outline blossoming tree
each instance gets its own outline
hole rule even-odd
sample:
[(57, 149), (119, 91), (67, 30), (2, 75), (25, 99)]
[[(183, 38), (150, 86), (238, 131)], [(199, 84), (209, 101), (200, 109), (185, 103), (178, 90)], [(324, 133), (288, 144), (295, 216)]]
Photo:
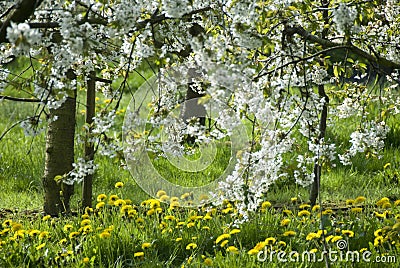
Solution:
[[(63, 202), (68, 207), (69, 185), (80, 181), (94, 172), (93, 147), (88, 146), (86, 158), (73, 163), (73, 145), (76, 90), (82, 88), (113, 99), (107, 109), (87, 118), (89, 137), (85, 142), (99, 144), (99, 153), (115, 156), (115, 151), (122, 150), (120, 140), (110, 140), (106, 134), (112, 125), (123, 92), (128, 86), (129, 75), (144, 62), (151, 61), (161, 75), (179, 64), (200, 69), (201, 76), (191, 89), (206, 103), (210, 99), (223, 103), (215, 124), (207, 128), (197, 125), (188, 128), (164, 116), (182, 101), (182, 95), (174, 81), (160, 79), (158, 85), (168, 89), (154, 98), (148, 120), (154, 129), (167, 125), (177, 125), (186, 130), (174, 133), (196, 137), (196, 143), (206, 143), (212, 140), (225, 138), (234, 132), (237, 122), (250, 126), (249, 142), (242, 144), (231, 172), (219, 182), (216, 190), (210, 194), (216, 204), (227, 198), (237, 201), (240, 214), (244, 215), (258, 206), (271, 184), (280, 179), (289, 179), (311, 189), (310, 200), (315, 203), (318, 195), (322, 168), (337, 164), (346, 165), (351, 164), (351, 158), (359, 153), (378, 157), (389, 129), (386, 123), (387, 117), (399, 114), (398, 77), (400, 62), (398, 50), (400, 5), (395, 1), (346, 1), (342, 0), (296, 1), (287, 0), (275, 1), (198, 1), (194, 0), (130, 1), (126, 0), (36, 1), (22, 1), (14, 6), (3, 4), (2, 22), (0, 34), (2, 67), (0, 77), (3, 87), (14, 87), (16, 81), (32, 94), (43, 111), (24, 123), (29, 130), (45, 113), (48, 123), (46, 173), (44, 177), (46, 213), (55, 214), (61, 211)], [(350, 120), (354, 126), (349, 149), (326, 135), (338, 120)], [(144, 144), (149, 145), (147, 149), (162, 157), (166, 155), (158, 145), (163, 135), (149, 136), (144, 128), (143, 133), (133, 133), (129, 145)], [(21, 77), (8, 70), (20, 58), (25, 59), (25, 76)], [(182, 138), (168, 141), (169, 154), (180, 153), (173, 148), (182, 148)], [(60, 185), (53, 180), (58, 174), (65, 185), (65, 192), (60, 196)], [(111, 87), (111, 82), (123, 77), (118, 87)], [(11, 96), (2, 96), (3, 99), (18, 99)], [(88, 100), (93, 99), (93, 94), (88, 94)], [(127, 158), (134, 152), (127, 151)], [(60, 159), (65, 165), (61, 168)]]

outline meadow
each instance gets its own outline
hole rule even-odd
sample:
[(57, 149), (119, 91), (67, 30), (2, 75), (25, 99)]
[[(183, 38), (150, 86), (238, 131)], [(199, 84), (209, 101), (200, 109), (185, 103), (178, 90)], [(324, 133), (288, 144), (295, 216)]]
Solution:
[[(239, 225), (234, 224), (235, 203), (227, 201), (221, 206), (206, 205), (199, 208), (184, 208), (183, 204), (188, 201), (189, 195), (173, 197), (162, 191), (155, 197), (150, 197), (138, 187), (128, 171), (117, 160), (96, 156), (96, 162), (99, 166), (94, 181), (94, 208), (79, 211), (81, 185), (76, 185), (76, 192), (71, 203), (76, 214), (54, 218), (42, 214), (42, 193), (41, 180), (44, 164), (44, 132), (35, 137), (26, 136), (18, 125), (0, 140), (0, 267), (233, 267), (326, 267), (325, 262), (319, 260), (325, 251), (336, 252), (336, 260), (329, 263), (331, 267), (399, 267), (400, 238), (399, 141), (397, 118), (391, 121), (392, 129), (388, 136), (384, 153), (381, 159), (356, 156), (351, 167), (337, 166), (323, 171), (321, 183), (321, 204), (312, 207), (307, 203), (309, 189), (294, 185), (289, 178), (276, 183), (265, 195), (265, 201), (256, 212), (249, 214), (249, 221)], [(0, 134), (20, 120), (32, 114), (35, 108), (33, 104), (0, 101)], [(349, 131), (345, 124), (327, 132), (330, 137), (344, 140)], [(222, 162), (211, 167), (204, 176), (212, 176), (219, 173), (224, 157), (219, 157)], [(79, 104), (77, 130), (79, 130), (84, 120), (83, 104)], [(190, 185), (191, 173), (181, 176), (181, 183)], [(117, 128), (122, 124), (124, 111), (122, 106), (117, 119)], [(360, 260), (346, 258), (346, 252), (351, 252), (354, 258), (358, 256)], [(104, 106), (107, 100), (99, 99), (97, 103), (98, 107)], [(166, 169), (163, 174), (174, 174), (173, 170)], [(82, 148), (77, 147), (77, 158), (82, 152)]]

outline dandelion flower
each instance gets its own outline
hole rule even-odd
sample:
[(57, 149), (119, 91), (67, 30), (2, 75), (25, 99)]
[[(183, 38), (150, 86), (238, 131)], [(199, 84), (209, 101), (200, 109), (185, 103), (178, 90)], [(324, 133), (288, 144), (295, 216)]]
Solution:
[(43, 248), (44, 246), (45, 248), (46, 243), (41, 243), (40, 245), (36, 246), (36, 250), (39, 250)]
[(287, 216), (291, 215), (292, 213), (292, 211), (287, 209), (284, 209), (283, 211), (282, 209), (282, 213)]
[(353, 199), (347, 199), (346, 201), (346, 205), (354, 205), (356, 201)]
[(168, 195), (162, 195), (159, 199), (160, 201), (165, 202), (166, 202), (170, 199)]
[(216, 245), (217, 244), (221, 241), (227, 239), (231, 238), (230, 237), (230, 234), (223, 234), (219, 236), (218, 236), (216, 240), (215, 241)]
[(378, 230), (374, 231), (374, 235), (375, 237), (382, 236), (383, 235), (383, 231), (380, 227), (380, 229), (376, 229)]
[(41, 239), (44, 238), (48, 238), (50, 235), (51, 234), (47, 231), (43, 231), (39, 234), (39, 238)]
[(162, 190), (159, 190), (156, 194), (157, 197), (159, 198), (165, 195), (167, 195), (166, 191)]
[(282, 221), (281, 219), (280, 225), (282, 226), (286, 226), (291, 222), (290, 219), (283, 219)]
[(306, 240), (309, 241), (313, 240), (314, 239), (319, 237), (317, 233), (312, 232), (310, 233), (306, 236)]
[(85, 264), (89, 263), (90, 259), (88, 257), (84, 257), (86, 258), (83, 258), (82, 262)]
[(193, 222), (191, 222), (187, 224), (187, 228), (191, 228), (191, 227), (195, 226), (195, 223)]
[(185, 200), (187, 200), (191, 195), (191, 193), (185, 193), (181, 195), (180, 199)]
[(356, 208), (351, 208), (351, 212), (354, 213), (361, 213), (363, 209), (364, 208), (358, 207), (354, 207)]
[(174, 240), (177, 242), (178, 242), (182, 240), (182, 237), (179, 237)]
[(296, 234), (296, 232), (291, 230), (285, 232), (284, 231), (283, 236), (288, 236), (286, 237), (291, 236), (295, 236)]
[(228, 240), (223, 240), (220, 244), (221, 247), (225, 247), (225, 245), (230, 241)]
[(229, 234), (231, 235), (236, 234), (241, 232), (240, 229), (234, 229), (230, 231)]
[(354, 232), (350, 230), (342, 230), (342, 234), (347, 236), (350, 237), (354, 237)]
[(51, 217), (50, 215), (47, 215), (43, 217), (42, 220), (45, 221), (49, 220)]
[(151, 243), (146, 242), (142, 244), (142, 249), (146, 249), (151, 247)]
[(226, 250), (227, 252), (231, 252), (235, 254), (239, 254), (239, 251), (237, 247), (233, 246), (229, 246)]
[(265, 239), (265, 243), (268, 245), (272, 245), (275, 244), (276, 240), (274, 237), (269, 237)]
[(367, 199), (363, 196), (358, 196), (355, 200), (355, 204), (359, 204), (365, 202), (366, 200)]
[(254, 249), (250, 249), (247, 253), (250, 255), (254, 255), (258, 254), (259, 250), (257, 250), (253, 248)]
[(308, 211), (306, 210), (302, 210), (298, 212), (298, 216), (301, 217), (305, 216), (309, 216), (312, 214)]
[(170, 200), (171, 204), (173, 202), (179, 202), (179, 198), (177, 197), (171, 197)]
[(262, 209), (270, 208), (272, 205), (269, 201), (264, 201), (261, 206)]
[(126, 204), (125, 200), (121, 199), (119, 199), (115, 201), (114, 204), (116, 206), (121, 207), (126, 205)]
[(134, 253), (134, 255), (135, 259), (137, 257), (143, 257), (144, 256), (144, 252), (138, 252)]
[(377, 236), (376, 238), (375, 236), (374, 242), (374, 246), (376, 247), (380, 245), (384, 242), (384, 238), (381, 236)]
[(91, 221), (89, 219), (85, 219), (83, 220), (82, 220), (80, 224), (82, 227), (90, 224)]
[(336, 241), (340, 240), (344, 238), (341, 236), (335, 236), (331, 238), (333, 239), (329, 240), (333, 243), (338, 242)]
[(38, 236), (40, 233), (40, 231), (38, 230), (32, 230), (29, 232), (29, 236), (34, 237)]
[(107, 199), (107, 195), (103, 194), (101, 194), (97, 196), (97, 202), (101, 202), (106, 200)]
[(314, 205), (312, 209), (313, 212), (315, 212), (319, 210), (320, 209), (320, 205)]
[(109, 233), (110, 232), (104, 231), (103, 232), (99, 234), (99, 237), (103, 239), (104, 238), (108, 238), (112, 235)]
[(186, 247), (186, 250), (192, 250), (196, 248), (197, 248), (197, 244), (193, 243), (189, 243)]
[(72, 232), (69, 234), (69, 238), (72, 239), (78, 236), (80, 233), (75, 231), (76, 232)]
[(302, 204), (298, 207), (303, 210), (306, 209), (310, 208), (311, 206), (308, 204)]
[(115, 188), (122, 188), (124, 185), (124, 183), (122, 182), (118, 182), (115, 184)]
[(96, 204), (96, 209), (100, 209), (104, 207), (105, 206), (105, 202), (100, 202)]

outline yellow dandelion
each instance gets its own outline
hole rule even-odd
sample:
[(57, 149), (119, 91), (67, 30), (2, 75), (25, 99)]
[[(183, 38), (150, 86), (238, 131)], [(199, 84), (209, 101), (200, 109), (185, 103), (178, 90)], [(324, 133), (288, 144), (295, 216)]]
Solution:
[(177, 223), (177, 227), (181, 227), (185, 225), (185, 222), (181, 221)]
[(382, 206), (382, 204), (389, 202), (390, 204), (390, 202), (389, 198), (385, 197), (382, 198), (378, 201), (376, 203), (377, 206)]
[(269, 237), (265, 239), (265, 243), (268, 245), (272, 245), (275, 244), (276, 240), (274, 237)]
[(384, 203), (380, 206), (384, 209), (391, 208), (391, 203), (390, 202), (386, 202)]
[(80, 217), (83, 219), (89, 219), (90, 218), (88, 214), (84, 214)]
[(289, 219), (283, 219), (282, 221), (281, 219), (280, 225), (282, 226), (286, 226), (292, 221)]
[(86, 257), (82, 259), (82, 263), (86, 264), (89, 263), (90, 259), (87, 257)]
[(399, 199), (395, 201), (394, 202), (394, 206), (400, 206), (400, 199)]
[(134, 221), (138, 224), (143, 224), (145, 222), (144, 219), (139, 217), (140, 218), (138, 218)]
[(80, 224), (82, 227), (90, 224), (92, 222), (88, 219), (83, 219), (85, 220), (82, 220)]
[(161, 196), (167, 195), (166, 191), (162, 190), (158, 190), (160, 191), (157, 191), (156, 195), (159, 199)]
[(375, 211), (374, 213), (377, 218), (382, 219), (386, 218), (388, 213), (387, 211), (382, 212), (384, 213), (379, 213)]
[(211, 220), (212, 218), (212, 217), (208, 212), (203, 218), (203, 220)]
[(21, 229), (22, 229), (22, 224), (15, 222), (13, 222), (11, 227), (12, 227), (11, 229), (15, 232)]
[(312, 232), (310, 233), (306, 236), (306, 240), (309, 241), (310, 241), (319, 237), (317, 233)]
[(314, 248), (309, 251), (310, 253), (314, 253), (318, 252), (318, 249)]
[(264, 249), (267, 244), (267, 243), (266, 241), (263, 241), (259, 242), (255, 245), (253, 249), (256, 250), (258, 251), (256, 252), (258, 252)]
[(40, 231), (38, 230), (31, 230), (28, 232), (29, 236), (33, 237), (37, 237), (40, 233)]
[(333, 243), (334, 243), (338, 241), (339, 240), (343, 239), (343, 237), (341, 236), (334, 236), (329, 240)]
[(119, 183), (118, 181), (115, 185), (115, 188), (122, 188), (124, 185), (124, 183), (119, 181)]
[(342, 234), (349, 237), (354, 237), (354, 232), (350, 230), (342, 230)]
[(193, 222), (191, 222), (187, 224), (187, 228), (190, 228), (195, 226), (195, 223)]
[(334, 213), (333, 212), (333, 210), (331, 209), (327, 209), (321, 212), (323, 213), (321, 214), (326, 215)]
[(118, 196), (114, 194), (115, 195), (111, 195), (109, 198), (109, 201), (112, 202), (114, 202), (118, 200), (120, 198)]
[(230, 237), (230, 234), (221, 234), (220, 237), (219, 235), (215, 241), (216, 245), (217, 244), (221, 241), (227, 239), (231, 238)]
[(116, 206), (121, 207), (126, 205), (126, 204), (125, 200), (121, 199), (119, 199), (115, 201), (114, 204)]
[(292, 199), (291, 197), (291, 202), (294, 203), (295, 203), (299, 200), (298, 199), (297, 197), (293, 197)]
[(111, 235), (109, 232), (105, 231), (103, 231), (103, 232), (99, 234), (99, 237), (103, 239), (105, 238), (109, 238)]
[(197, 248), (197, 244), (195, 243), (190, 243), (186, 246), (186, 250), (195, 250), (193, 249)]
[(47, 231), (43, 231), (39, 234), (39, 238), (41, 238), (39, 239), (46, 238), (50, 237), (50, 233)]
[(42, 220), (45, 221), (49, 220), (51, 217), (50, 215), (47, 215), (43, 217)]
[(282, 213), (287, 216), (292, 215), (292, 211), (287, 209), (283, 209), (285, 210), (282, 210)]
[(380, 227), (380, 229), (376, 229), (378, 230), (374, 231), (374, 235), (375, 237), (382, 236), (383, 235), (383, 231)]
[(279, 246), (284, 248), (285, 246), (286, 248), (286, 242), (282, 241), (280, 241), (276, 244)]
[(97, 197), (97, 202), (102, 202), (106, 200), (107, 199), (107, 195), (103, 194), (99, 194)]
[(67, 239), (65, 238), (61, 239), (58, 243), (58, 244), (62, 245), (66, 243), (67, 243)]
[(386, 163), (383, 167), (384, 169), (388, 168), (391, 164), (392, 163)]
[(358, 196), (355, 200), (355, 204), (359, 204), (365, 202), (366, 200), (367, 199), (363, 196)]
[(354, 205), (356, 201), (353, 199), (347, 199), (346, 201), (346, 205)]
[(100, 202), (96, 204), (96, 209), (98, 209), (98, 210), (104, 207), (105, 206), (105, 202)]
[(261, 204), (261, 208), (264, 209), (270, 208), (272, 205), (269, 201), (265, 201)]
[(220, 244), (221, 247), (225, 247), (225, 245), (230, 241), (228, 240), (223, 240)]
[(72, 239), (78, 236), (80, 233), (75, 231), (76, 232), (72, 232), (69, 234), (69, 238)]
[(151, 247), (151, 243), (146, 242), (142, 244), (142, 249), (146, 249)]
[(332, 235), (330, 235), (325, 238), (326, 242), (328, 242), (335, 236)]
[(179, 198), (177, 197), (171, 197), (170, 200), (171, 204), (173, 202), (179, 202)]
[(179, 208), (180, 205), (179, 202), (175, 201), (173, 202), (171, 202), (169, 208), (172, 210), (177, 209), (175, 208)]
[(135, 259), (137, 257), (143, 257), (144, 256), (144, 252), (135, 252), (134, 255)]
[(175, 216), (171, 215), (167, 215), (164, 217), (164, 221), (165, 220), (175, 221), (176, 220)]
[(210, 227), (208, 226), (203, 226), (202, 229), (205, 230), (210, 230)]
[(228, 214), (234, 211), (235, 210), (231, 207), (228, 207), (220, 211), (224, 214)]
[(298, 216), (301, 217), (306, 216), (306, 217), (311, 215), (312, 214), (308, 211), (306, 210), (302, 210), (298, 212)]
[(381, 236), (377, 236), (376, 238), (375, 236), (374, 242), (374, 246), (376, 247), (380, 245), (384, 242), (384, 238)]
[(158, 199), (162, 202), (166, 202), (169, 201), (170, 197), (167, 195), (163, 195)]
[(351, 212), (354, 213), (361, 213), (363, 209), (364, 208), (358, 207), (354, 207), (356, 208), (351, 208)]
[(233, 229), (228, 233), (231, 235), (233, 235), (241, 232), (240, 229)]
[(284, 231), (283, 236), (289, 237), (290, 236), (295, 236), (296, 234), (296, 232), (291, 230), (285, 232)]
[(2, 224), (2, 227), (7, 228), (7, 227), (11, 227), (13, 222), (13, 221), (9, 219), (5, 220)]
[(253, 248), (254, 249), (250, 249), (247, 253), (250, 255), (254, 255), (259, 254), (257, 253), (261, 250), (257, 250)]
[(36, 246), (36, 250), (39, 250), (45, 247), (46, 243), (41, 243), (40, 245)]
[(306, 209), (310, 208), (311, 206), (308, 204), (303, 204), (299, 205), (299, 208), (303, 210)]
[(313, 212), (319, 211), (320, 207), (320, 205), (314, 205), (312, 209)]
[(177, 242), (178, 242), (182, 240), (184, 238), (181, 237), (179, 237), (174, 240)]
[(239, 251), (237, 247), (233, 246), (229, 246), (226, 250), (228, 252), (234, 253), (235, 254), (239, 254)]

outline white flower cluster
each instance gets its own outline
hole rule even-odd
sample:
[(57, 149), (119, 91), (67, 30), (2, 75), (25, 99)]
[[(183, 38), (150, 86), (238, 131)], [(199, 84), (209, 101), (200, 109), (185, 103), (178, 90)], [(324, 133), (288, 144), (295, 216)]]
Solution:
[(346, 34), (350, 34), (354, 28), (354, 22), (357, 15), (357, 11), (356, 11), (355, 7), (350, 7), (348, 6), (344, 3), (340, 3), (336, 9), (332, 12), (333, 14), (333, 21), (335, 26), (340, 34), (344, 35)]
[(67, 178), (62, 181), (65, 183), (71, 185), (73, 184), (82, 182), (83, 179), (88, 175), (94, 174), (95, 171), (98, 167), (98, 165), (94, 164), (93, 160), (87, 161), (83, 158), (78, 158), (76, 162), (72, 164), (74, 169), (69, 173)]
[(114, 120), (116, 115), (114, 109), (107, 114), (100, 115), (93, 118), (94, 120), (93, 124), (93, 128), (92, 133), (95, 134), (101, 134), (107, 132), (114, 124)]
[(352, 145), (349, 150), (342, 155), (339, 155), (339, 159), (343, 165), (351, 165), (351, 157), (354, 157), (358, 153), (368, 153), (376, 156), (380, 158), (379, 152), (383, 149), (384, 145), (384, 141), (386, 136), (389, 131), (389, 127), (385, 123), (384, 121), (380, 122), (376, 122), (372, 121), (362, 130), (358, 130), (353, 132), (350, 136), (350, 142)]
[(22, 128), (26, 136), (36, 136), (40, 134), (40, 133), (44, 131), (44, 126), (40, 125), (41, 121), (41, 120), (36, 117), (30, 117), (20, 123), (20, 125)]
[(41, 40), (41, 36), (40, 32), (36, 29), (31, 29), (28, 23), (17, 23), (11, 22), (11, 26), (7, 28), (7, 38), (13, 45), (13, 51), (12, 51), (14, 55), (29, 55), (30, 49), (33, 46), (39, 44)]

